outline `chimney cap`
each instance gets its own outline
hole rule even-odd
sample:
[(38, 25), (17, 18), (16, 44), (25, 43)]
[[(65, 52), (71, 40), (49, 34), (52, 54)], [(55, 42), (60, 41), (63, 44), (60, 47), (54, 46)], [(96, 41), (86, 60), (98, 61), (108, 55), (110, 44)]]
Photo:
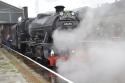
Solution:
[(56, 12), (57, 13), (64, 11), (64, 9), (65, 7), (61, 5), (57, 5), (59, 6), (55, 6)]
[(57, 5), (59, 6), (55, 6), (55, 8), (66, 8), (62, 5)]

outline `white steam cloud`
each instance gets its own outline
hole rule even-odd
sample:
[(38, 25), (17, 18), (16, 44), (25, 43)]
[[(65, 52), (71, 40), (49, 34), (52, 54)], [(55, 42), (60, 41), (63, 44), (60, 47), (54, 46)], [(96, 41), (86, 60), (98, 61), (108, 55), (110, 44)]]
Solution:
[[(124, 34), (125, 30), (124, 29), (123, 24), (119, 24), (119, 21), (124, 20), (120, 14), (116, 19), (113, 14), (111, 16), (107, 16), (107, 14), (112, 8), (105, 6), (107, 7), (103, 7), (100, 9), (91, 9), (82, 17), (84, 17), (82, 21), (78, 27), (74, 30), (70, 31), (66, 31), (56, 30), (53, 35), (54, 41), (54, 46), (60, 51), (66, 51), (68, 50), (70, 52), (68, 60), (66, 61), (58, 60), (57, 64), (58, 68), (58, 72), (62, 75), (66, 77), (75, 83), (125, 83), (125, 53), (124, 48), (125, 50)], [(118, 18), (122, 18), (117, 21)], [(72, 52), (70, 51), (74, 50), (74, 52)], [(115, 25), (118, 24), (118, 26)], [(102, 10), (103, 8), (103, 12)]]
[[(79, 26), (79, 27), (78, 27), (75, 29), (71, 31), (62, 30), (62, 31), (57, 29), (57, 31), (56, 29), (53, 35), (55, 47), (56, 47), (60, 50), (64, 50), (71, 49), (80, 45), (78, 45), (80, 41), (81, 43), (87, 35), (92, 31), (91, 28), (92, 30), (92, 26), (94, 26), (94, 20), (92, 11), (88, 11), (86, 14), (86, 16)], [(80, 27), (82, 26), (83, 26), (85, 27)], [(89, 24), (90, 23), (92, 24)]]
[[(125, 61), (124, 49), (125, 47), (124, 43), (117, 42), (118, 43), (110, 42), (104, 43), (106, 42), (98, 44), (96, 44), (92, 45), (94, 46), (89, 46), (89, 47), (86, 52), (83, 49), (75, 52), (77, 52), (77, 54), (72, 55), (68, 61), (64, 62), (58, 64), (59, 69), (58, 69), (60, 74), (63, 75), (71, 80), (75, 83), (124, 83), (125, 81), (125, 75), (124, 70), (125, 72), (125, 65), (124, 67)], [(119, 43), (119, 45), (117, 44)]]

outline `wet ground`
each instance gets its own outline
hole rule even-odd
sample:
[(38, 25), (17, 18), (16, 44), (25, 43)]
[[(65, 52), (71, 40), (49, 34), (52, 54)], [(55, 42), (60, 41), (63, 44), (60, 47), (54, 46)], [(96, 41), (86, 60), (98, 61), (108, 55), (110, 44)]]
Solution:
[(11, 59), (10, 61), (5, 55), (7, 55), (1, 50), (4, 50), (0, 48), (0, 83), (28, 83), (21, 73), (17, 70), (15, 66), (11, 63)]

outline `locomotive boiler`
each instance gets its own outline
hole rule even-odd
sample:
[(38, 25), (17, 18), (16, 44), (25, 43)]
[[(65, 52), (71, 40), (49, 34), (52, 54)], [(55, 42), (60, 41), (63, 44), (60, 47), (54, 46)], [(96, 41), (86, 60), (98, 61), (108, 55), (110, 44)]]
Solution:
[(11, 34), (10, 34), (12, 42), (10, 43), (12, 48), (19, 51), (24, 54), (32, 58), (38, 58), (47, 57), (49, 54), (52, 47), (53, 41), (52, 35), (54, 31), (54, 30), (58, 29), (59, 30), (71, 30), (75, 29), (78, 25), (79, 24), (79, 20), (77, 15), (78, 14), (72, 11), (64, 11), (65, 6), (57, 6), (55, 7), (56, 11), (55, 13), (47, 14), (38, 14), (36, 18), (28, 18), (24, 19), (20, 22), (12, 27), (11, 30)]

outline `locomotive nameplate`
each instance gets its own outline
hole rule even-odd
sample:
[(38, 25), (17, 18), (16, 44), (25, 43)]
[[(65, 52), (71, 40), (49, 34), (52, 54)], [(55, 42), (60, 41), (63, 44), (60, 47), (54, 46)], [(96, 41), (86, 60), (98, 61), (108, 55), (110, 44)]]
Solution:
[(74, 24), (71, 22), (66, 22), (62, 24), (65, 26), (72, 26)]

